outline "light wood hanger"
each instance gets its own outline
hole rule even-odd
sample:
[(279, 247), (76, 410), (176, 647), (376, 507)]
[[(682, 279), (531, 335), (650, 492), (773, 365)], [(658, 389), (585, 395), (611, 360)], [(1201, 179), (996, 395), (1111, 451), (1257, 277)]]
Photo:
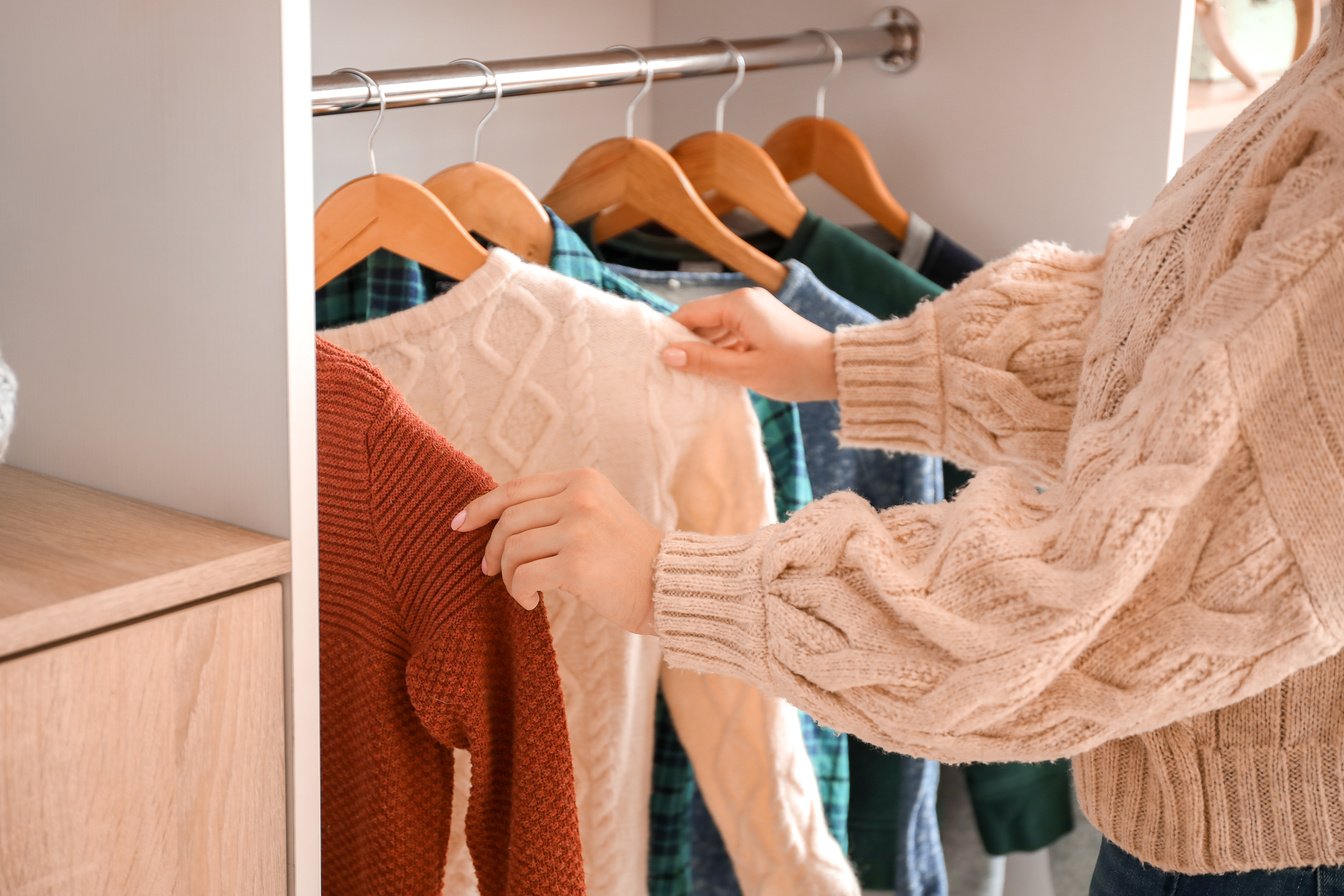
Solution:
[(386, 96), (369, 75), (352, 69), (338, 70), (358, 75), (369, 85), (371, 98), (376, 88), (380, 101), (379, 113), (369, 137), (370, 174), (342, 185), (323, 202), (315, 214), (315, 283), (320, 288), (379, 248), (384, 248), (455, 279), (463, 280), (483, 264), (487, 254), (436, 196), (419, 184), (401, 176), (378, 173), (372, 144), (386, 108)]
[(445, 168), (427, 180), (424, 186), (444, 203), (467, 229), (533, 263), (549, 264), (554, 236), (550, 218), (538, 200), (518, 178), (498, 167), (479, 162), (480, 139), (485, 126), (497, 111), (502, 97), (503, 86), (492, 69), (476, 59), (462, 58), (449, 64), (470, 64), (480, 67), (494, 87), (494, 103), (477, 125), (473, 143), (472, 161)]
[[(843, 52), (839, 45), (828, 33), (815, 29), (807, 29), (823, 38), (832, 51), (835, 61), (830, 73), (818, 90), (816, 116), (793, 119), (776, 129), (763, 144), (764, 149), (775, 162), (786, 181), (793, 182), (813, 173), (856, 205), (898, 240), (905, 241), (908, 230), (910, 215), (891, 193), (879, 174), (871, 153), (860, 137), (847, 127), (825, 116), (825, 97), (827, 87), (843, 66)], [(725, 199), (716, 199), (710, 206), (718, 214), (724, 214), (734, 207)]]
[(787, 276), (787, 267), (744, 242), (712, 214), (670, 154), (650, 141), (634, 137), (634, 110), (652, 85), (653, 73), (644, 55), (633, 48), (621, 46), (637, 55), (645, 74), (645, 85), (627, 110), (627, 136), (603, 141), (584, 151), (563, 174), (543, 200), (563, 219), (572, 223), (621, 203), (631, 206), (736, 271), (771, 290), (778, 290)]
[[(772, 230), (785, 237), (792, 236), (804, 219), (807, 209), (790, 187), (777, 166), (765, 150), (741, 136), (723, 130), (727, 100), (740, 88), (745, 77), (745, 56), (729, 42), (716, 37), (704, 41), (722, 43), (734, 57), (737, 65), (737, 77), (716, 103), (716, 129), (694, 135), (680, 142), (669, 152), (700, 196), (718, 195), (751, 213)], [(628, 206), (621, 206), (602, 213), (595, 222), (594, 239), (600, 243), (647, 223), (650, 218)]]

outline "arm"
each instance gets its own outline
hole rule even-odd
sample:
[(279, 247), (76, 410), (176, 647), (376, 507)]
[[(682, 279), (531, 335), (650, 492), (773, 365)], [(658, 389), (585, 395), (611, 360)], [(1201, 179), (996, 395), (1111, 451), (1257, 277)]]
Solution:
[(837, 390), (842, 409), (841, 439), (845, 444), (943, 456), (971, 470), (1002, 463), (1020, 466), (1043, 484), (1058, 477), (1075, 405), (1085, 347), (1099, 316), (1103, 256), (1079, 254), (1055, 245), (1036, 242), (976, 272), (948, 293), (921, 305), (907, 318), (839, 330), (834, 341)]
[(1084, 351), (1097, 317), (1105, 256), (1077, 253), (1056, 245), (1033, 243), (977, 272), (950, 292), (922, 305), (908, 318), (840, 330), (835, 337), (791, 313), (762, 290), (746, 290), (687, 304), (673, 316), (715, 344), (675, 343), (664, 354), (665, 364), (692, 372), (722, 377), (783, 401), (840, 400), (847, 413), (842, 438), (850, 444), (946, 456), (973, 469), (1002, 462), (1021, 465), (1043, 483), (1057, 475), (1066, 433), (1071, 422)]
[[(630, 629), (647, 626), (649, 607), (670, 664), (741, 677), (806, 709), (822, 722), (897, 750), (956, 761), (1055, 758), (1185, 720), (1254, 696), (1344, 648), (1344, 599), (1340, 597), (1344, 450), (1344, 352), (1344, 240), (1334, 191), (1301, 188), (1284, 195), (1327, 206), (1308, 215), (1284, 201), (1288, 234), (1271, 229), (1275, 214), (1242, 245), (1247, 257), (1203, 291), (1149, 351), (1134, 386), (1095, 419), (1074, 424), (1059, 482), (1041, 494), (1028, 470), (991, 466), (954, 502), (876, 512), (852, 495), (838, 494), (811, 506), (785, 524), (735, 538), (675, 533), (650, 552), (648, 525), (589, 473), (520, 480), (474, 501), (458, 524), (475, 529), (514, 507), (552, 509), (569, 529), (546, 562), (521, 565), (508, 585), (515, 596), (565, 585), (607, 618)], [(529, 528), (501, 523), (491, 539), (509, 540)]]
[[(1042, 495), (1027, 472), (1000, 467), (984, 471), (954, 503), (876, 512), (852, 495), (837, 495), (813, 505), (785, 524), (743, 537), (712, 539), (680, 532), (665, 539), (655, 568), (655, 623), (670, 664), (737, 676), (787, 698), (825, 723), (890, 748), (951, 761), (1035, 760), (1069, 755), (1245, 699), (1340, 650), (1339, 611), (1315, 600), (1278, 525), (1243, 433), (1245, 394), (1226, 346), (1173, 339), (1151, 355), (1145, 376), (1110, 417), (1079, 430), (1061, 481)], [(1250, 403), (1282, 410), (1286, 395), (1259, 394)], [(1338, 515), (1323, 523), (1339, 539)]]

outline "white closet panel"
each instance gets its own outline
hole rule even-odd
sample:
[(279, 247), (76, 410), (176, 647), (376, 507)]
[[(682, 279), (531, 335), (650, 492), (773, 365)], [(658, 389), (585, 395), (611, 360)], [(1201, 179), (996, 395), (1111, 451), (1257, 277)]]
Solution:
[(290, 531), (289, 470), (280, 16), (275, 0), (237, 0), (217, 7), (142, 0), (133, 3), (9, 4), (0, 34), (0, 77), (13, 88), (0, 93), (0, 197), (0, 339), (21, 389), (9, 463), (278, 535)]

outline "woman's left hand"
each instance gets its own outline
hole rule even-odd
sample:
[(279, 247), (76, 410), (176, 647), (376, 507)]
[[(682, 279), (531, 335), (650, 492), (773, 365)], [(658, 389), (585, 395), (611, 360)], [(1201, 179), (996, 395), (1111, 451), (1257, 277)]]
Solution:
[(604, 617), (632, 633), (653, 634), (652, 582), (654, 565), (664, 533), (644, 519), (602, 474), (587, 469), (543, 474), (513, 480), (473, 500), (452, 522), (454, 530), (469, 531), (499, 520), (488, 542), (481, 570), (487, 575), (500, 574), (511, 595), (526, 609), (536, 608), (543, 592), (564, 591), (583, 601)]

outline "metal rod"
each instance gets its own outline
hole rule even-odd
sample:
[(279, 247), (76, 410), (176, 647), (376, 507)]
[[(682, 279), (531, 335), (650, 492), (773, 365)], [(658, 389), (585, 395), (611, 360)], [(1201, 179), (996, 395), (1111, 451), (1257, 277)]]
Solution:
[[(487, 62), (496, 75), (504, 97), (633, 84), (642, 72), (640, 65), (628, 52), (618, 50)], [(388, 108), (495, 98), (487, 77), (470, 64), (368, 71), (384, 91)], [(840, 46), (846, 62), (868, 57), (904, 71), (919, 57), (921, 31), (918, 22), (902, 9), (903, 15), (881, 25), (829, 32)], [(801, 34), (732, 40), (745, 58), (747, 71), (831, 63), (835, 54), (817, 34)], [(709, 76), (736, 71), (736, 61), (718, 45), (695, 43), (642, 48), (656, 80)], [(371, 100), (367, 84), (351, 74), (328, 74), (313, 77), (312, 109), (315, 116), (378, 109), (377, 97)]]

